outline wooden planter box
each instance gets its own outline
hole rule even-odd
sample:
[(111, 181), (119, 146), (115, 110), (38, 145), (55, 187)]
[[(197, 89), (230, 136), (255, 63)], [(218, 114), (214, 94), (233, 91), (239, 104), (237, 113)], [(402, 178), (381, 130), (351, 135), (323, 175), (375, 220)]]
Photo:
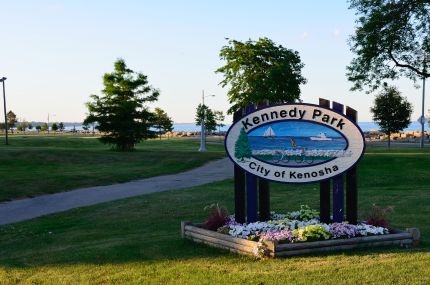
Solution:
[[(327, 240), (323, 241), (296, 243), (280, 244), (276, 241), (268, 241), (265, 243), (270, 251), (270, 257), (282, 257), (305, 254), (339, 250), (345, 250), (357, 248), (383, 246), (392, 246), (394, 245), (403, 247), (418, 246), (420, 236), (418, 228), (411, 228), (404, 231), (396, 231), (390, 234), (344, 239)], [(181, 222), (181, 233), (183, 238), (187, 238), (197, 242), (206, 244), (215, 247), (230, 250), (228, 251), (246, 255), (254, 255), (254, 251), (257, 246), (257, 242), (234, 237), (216, 232), (204, 229), (199, 225), (188, 222)]]

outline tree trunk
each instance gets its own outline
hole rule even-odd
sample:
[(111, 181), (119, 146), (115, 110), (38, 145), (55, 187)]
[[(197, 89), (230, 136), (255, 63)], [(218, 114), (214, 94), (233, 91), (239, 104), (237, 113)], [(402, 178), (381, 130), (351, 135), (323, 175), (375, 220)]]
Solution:
[(390, 150), (391, 139), (390, 136), (391, 138), (391, 133), (388, 133), (388, 150)]

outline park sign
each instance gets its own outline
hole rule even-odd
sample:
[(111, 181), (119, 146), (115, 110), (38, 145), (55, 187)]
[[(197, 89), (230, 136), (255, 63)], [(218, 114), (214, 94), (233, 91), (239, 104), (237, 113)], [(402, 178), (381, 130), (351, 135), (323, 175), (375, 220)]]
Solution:
[(235, 122), (228, 130), (225, 141), (225, 146), (227, 153), (232, 161), (247, 172), (268, 180), (286, 183), (304, 183), (320, 181), (340, 175), (356, 164), (363, 154), (365, 146), (364, 137), (359, 127), (352, 121), (342, 114), (321, 106), (301, 103), (302, 104), (283, 104), (266, 107), (247, 114)]

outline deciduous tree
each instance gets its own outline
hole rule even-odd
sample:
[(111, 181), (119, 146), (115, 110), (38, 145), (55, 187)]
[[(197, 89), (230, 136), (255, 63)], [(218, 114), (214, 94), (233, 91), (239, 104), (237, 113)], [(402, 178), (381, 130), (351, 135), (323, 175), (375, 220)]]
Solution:
[(212, 132), (216, 130), (217, 124), (215, 120), (215, 116), (214, 113), (209, 107), (205, 105), (199, 104), (196, 110), (196, 114), (195, 121), (197, 126), (201, 126), (201, 125), (204, 119), (205, 125), (205, 129), (208, 133)]
[(27, 122), (24, 120), (22, 120), (22, 121), (18, 123), (17, 128), (18, 131), (20, 131), (24, 132), (25, 135), (25, 132), (28, 126), (28, 122)]
[(51, 128), (55, 133), (58, 129), (58, 125), (55, 123), (53, 123), (51, 127)]
[(41, 126), (41, 131), (48, 131), (49, 127), (47, 123), (43, 123)]
[(415, 80), (429, 77), (430, 49), (430, 0), (350, 0), (350, 8), (355, 10), (358, 17), (355, 34), (350, 41), (351, 49), (356, 55), (347, 68), (347, 78), (354, 83), (352, 90), (360, 90), (365, 89), (369, 92), (379, 88), (386, 79), (394, 80), (402, 76)]
[(373, 119), (379, 126), (381, 131), (388, 136), (388, 148), (390, 148), (391, 137), (390, 139), (391, 133), (395, 133), (400, 131), (407, 127), (410, 123), (410, 119), (412, 112), (412, 105), (408, 102), (406, 98), (402, 97), (401, 94), (396, 87), (389, 87), (385, 86), (383, 90), (375, 97), (374, 106), (370, 110), (373, 115)]
[(221, 111), (217, 110), (213, 112), (214, 114), (214, 118), (216, 122), (216, 126), (218, 127), (218, 132), (220, 132), (220, 128), (226, 125), (224, 124), (223, 123), (225, 119), (224, 113)]
[(304, 66), (297, 51), (292, 50), (276, 44), (268, 38), (261, 38), (256, 41), (249, 40), (245, 42), (234, 40), (229, 40), (227, 45), (222, 48), (220, 52), (220, 58), (227, 63), (215, 71), (218, 73), (223, 73), (224, 78), (220, 83), (223, 87), (230, 86), (228, 93), (229, 101), (232, 105), (227, 113), (232, 113), (250, 104), (258, 104), (268, 102), (295, 102), (300, 100), (300, 85), (306, 83), (306, 79), (302, 76), (301, 71)]

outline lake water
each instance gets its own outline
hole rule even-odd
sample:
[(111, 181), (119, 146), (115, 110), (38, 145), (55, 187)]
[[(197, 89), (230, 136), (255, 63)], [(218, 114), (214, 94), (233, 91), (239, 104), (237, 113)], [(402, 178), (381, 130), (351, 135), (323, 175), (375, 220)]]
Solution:
[[(201, 127), (196, 125), (193, 123), (173, 123), (174, 131), (180, 132), (178, 131), (185, 132), (199, 132), (201, 129)], [(358, 124), (363, 131), (377, 130), (379, 129), (378, 125), (373, 122), (359, 122)], [(421, 125), (417, 122), (413, 122), (403, 131), (410, 131), (421, 130)], [(71, 123), (65, 123), (65, 127), (68, 131), (72, 130), (75, 125), (76, 130), (83, 130), (82, 125), (78, 123), (75, 124)], [(221, 128), (221, 131), (227, 131), (231, 124), (229, 124)], [(425, 130), (430, 131), (428, 124), (425, 124)]]
[[(317, 149), (326, 150), (342, 150), (346, 148), (346, 142), (344, 138), (333, 138), (330, 140), (326, 140), (322, 141), (312, 140), (308, 137), (292, 137), (292, 139), (295, 143), (297, 148)], [(252, 150), (258, 150), (271, 149), (269, 150), (278, 149), (294, 149), (290, 137), (284, 137), (266, 138), (259, 136), (249, 136), (248, 139)]]

